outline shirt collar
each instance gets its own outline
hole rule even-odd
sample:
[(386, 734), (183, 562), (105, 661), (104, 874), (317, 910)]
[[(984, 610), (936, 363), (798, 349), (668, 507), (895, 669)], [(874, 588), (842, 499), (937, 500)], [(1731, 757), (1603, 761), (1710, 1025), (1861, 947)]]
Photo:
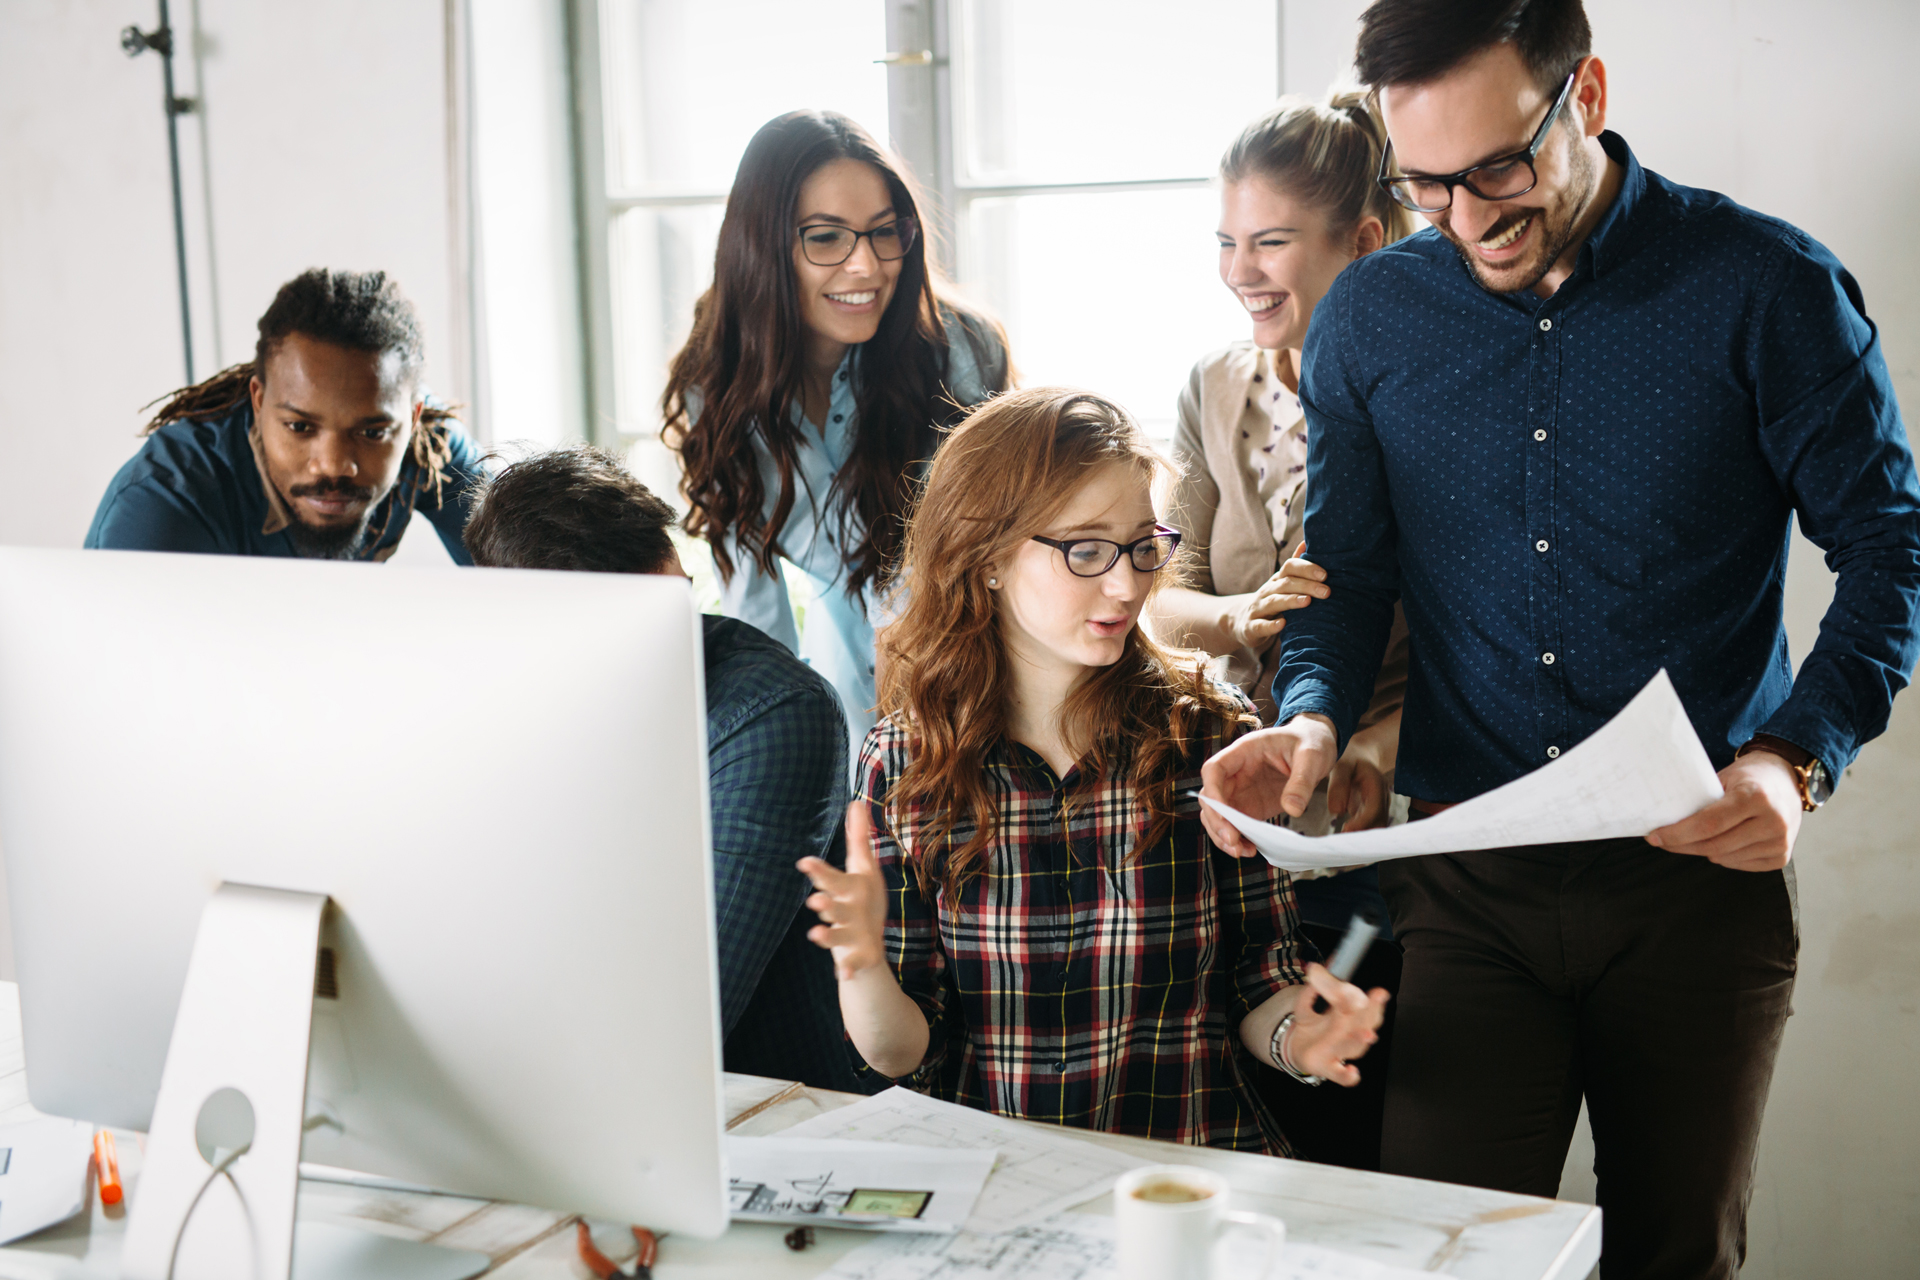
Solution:
[(248, 440), (267, 504), (268, 512), (261, 528), (262, 536), (269, 536), (280, 532), (288, 527), (292, 518), (290, 510), (279, 492), (269, 478), (268, 467), (257, 419), (251, 419), (248, 426)]
[(1647, 184), (1645, 172), (1623, 137), (1609, 129), (1600, 135), (1601, 146), (1609, 158), (1623, 167), (1624, 174), (1621, 186), (1612, 204), (1603, 215), (1582, 247), (1582, 254), (1590, 263), (1593, 274), (1598, 276), (1624, 254), (1639, 219), (1636, 215), (1646, 193)]

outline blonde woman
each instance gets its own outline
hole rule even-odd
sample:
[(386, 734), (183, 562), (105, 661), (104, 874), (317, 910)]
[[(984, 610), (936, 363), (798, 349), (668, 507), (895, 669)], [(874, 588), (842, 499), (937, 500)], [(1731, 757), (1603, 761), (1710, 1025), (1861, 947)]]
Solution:
[[(1384, 131), (1359, 92), (1313, 102), (1289, 96), (1246, 128), (1221, 160), (1220, 275), (1250, 316), (1252, 336), (1199, 360), (1180, 399), (1173, 449), (1181, 473), (1169, 508), (1194, 558), (1184, 584), (1157, 593), (1150, 622), (1164, 642), (1201, 649), (1215, 656), (1225, 678), (1247, 691), (1268, 724), (1286, 614), (1330, 593), (1324, 572), (1301, 555), (1306, 495), (1307, 425), (1298, 397), (1301, 352), (1314, 308), (1346, 265), (1409, 232), (1410, 216), (1375, 183)], [(1405, 625), (1397, 622), (1371, 706), (1330, 779), (1303, 817), (1283, 821), (1312, 833), (1381, 825), (1387, 818), (1406, 670)], [(1377, 1088), (1334, 1106), (1282, 1094), (1273, 1100), (1290, 1135), (1309, 1159), (1377, 1168), (1379, 1103)], [(1333, 877), (1295, 880), (1303, 934), (1324, 949), (1358, 909), (1388, 919), (1373, 871), (1362, 867)], [(1392, 987), (1397, 980), (1397, 955), (1376, 947), (1376, 970), (1358, 977)]]

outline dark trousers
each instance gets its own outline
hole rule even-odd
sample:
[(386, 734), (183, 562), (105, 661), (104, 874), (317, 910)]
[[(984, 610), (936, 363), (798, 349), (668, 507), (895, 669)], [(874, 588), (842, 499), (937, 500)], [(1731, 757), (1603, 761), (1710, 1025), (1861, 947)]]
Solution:
[[(1376, 1045), (1360, 1060), (1361, 1082), (1350, 1089), (1335, 1085), (1307, 1086), (1276, 1070), (1259, 1070), (1254, 1081), (1299, 1159), (1365, 1170), (1379, 1170), (1383, 1110), (1398, 1002), (1389, 1001)], [(1339, 944), (1355, 911), (1385, 922), (1387, 911), (1372, 866), (1331, 877), (1294, 882), (1302, 942), (1302, 958), (1325, 962)], [(1376, 940), (1350, 980), (1366, 991), (1378, 987), (1397, 995), (1401, 966), (1400, 950), (1388, 935)]]
[(1410, 858), (1383, 865), (1379, 877), (1405, 957), (1383, 1133), (1385, 1171), (1540, 1196), (1555, 1195), (1583, 1094), (1593, 1129), (1606, 1280), (1733, 1280), (1745, 1255), (1745, 1217), (1766, 1094), (1790, 1005), (1798, 942), (1791, 883), (1786, 874), (1737, 872), (1628, 839)]

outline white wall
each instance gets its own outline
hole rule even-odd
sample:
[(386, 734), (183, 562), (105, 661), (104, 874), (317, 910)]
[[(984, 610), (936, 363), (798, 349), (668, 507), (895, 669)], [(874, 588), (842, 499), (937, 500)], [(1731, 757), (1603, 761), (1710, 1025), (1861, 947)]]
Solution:
[[(1897, 702), (1890, 732), (1866, 748), (1829, 807), (1806, 822), (1796, 853), (1804, 931), (1795, 1005), (1771, 1097), (1751, 1218), (1749, 1277), (1912, 1276), (1920, 1248), (1920, 1111), (1912, 1087), (1920, 1061), (1920, 863), (1915, 860), (1916, 770), (1920, 768), (1920, 696), (1910, 692)], [(1800, 226), (1831, 248), (1859, 279), (1907, 413), (1920, 413), (1920, 261), (1909, 225), (1920, 194), (1920, 128), (1903, 87), (1910, 79), (1909, 52), (1920, 44), (1920, 8), (1900, 0), (1863, 0), (1815, 5), (1784, 0), (1706, 5), (1607, 0), (1592, 5), (1597, 49), (1611, 58), (1616, 125), (1650, 168), (1715, 189)], [(1788, 586), (1788, 623), (1796, 660), (1810, 648), (1832, 588), (1816, 547), (1797, 540)]]
[[(1907, 0), (1716, 0), (1587, 0), (1596, 49), (1610, 71), (1612, 123), (1645, 165), (1678, 181), (1715, 189), (1802, 227), (1834, 251), (1861, 283), (1903, 406), (1920, 413), (1920, 259), (1910, 224), (1920, 206), (1920, 121), (1909, 104), (1910, 55), (1920, 44), (1920, 7)], [(1748, 1277), (1906, 1277), (1920, 1270), (1920, 1110), (1912, 1086), (1920, 1067), (1920, 868), (1914, 831), (1920, 819), (1920, 694), (1898, 700), (1889, 733), (1867, 747), (1827, 809), (1807, 820), (1796, 851), (1803, 933), (1795, 1006), (1771, 1094), (1751, 1215)], [(1290, 89), (1314, 94), (1349, 67), (1358, 0), (1291, 0), (1287, 36)], [(1788, 627), (1796, 661), (1809, 650), (1831, 593), (1831, 579), (1812, 545), (1796, 539), (1787, 590)], [(1591, 1199), (1590, 1143), (1582, 1134), (1562, 1194)]]
[[(565, 10), (559, 0), (174, 0), (176, 92), (201, 104), (179, 122), (197, 377), (251, 356), (257, 319), (280, 284), (310, 265), (388, 270), (420, 312), (432, 390), (469, 406), (480, 437), (548, 443), (583, 436), (586, 422), (571, 173)], [(130, 61), (117, 46), (121, 27), (156, 25), (153, 0), (5, 0), (0, 5), (0, 466), (0, 545), (79, 546), (107, 481), (137, 446), (142, 406), (184, 382), (159, 58), (150, 52)], [(450, 564), (431, 528), (417, 521), (396, 556), (400, 562)], [(11, 940), (0, 876), (0, 978), (11, 977)]]

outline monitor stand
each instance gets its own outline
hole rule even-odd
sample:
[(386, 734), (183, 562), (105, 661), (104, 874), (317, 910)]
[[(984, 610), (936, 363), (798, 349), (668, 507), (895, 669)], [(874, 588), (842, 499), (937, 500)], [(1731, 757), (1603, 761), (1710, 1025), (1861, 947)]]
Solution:
[(300, 1149), (304, 1129), (308, 1056), (324, 895), (225, 883), (214, 893), (201, 917), (155, 1105), (142, 1173), (133, 1192), (122, 1264), (126, 1280), (347, 1280), (462, 1280), (486, 1269), (487, 1257), (314, 1223), (295, 1225)]

